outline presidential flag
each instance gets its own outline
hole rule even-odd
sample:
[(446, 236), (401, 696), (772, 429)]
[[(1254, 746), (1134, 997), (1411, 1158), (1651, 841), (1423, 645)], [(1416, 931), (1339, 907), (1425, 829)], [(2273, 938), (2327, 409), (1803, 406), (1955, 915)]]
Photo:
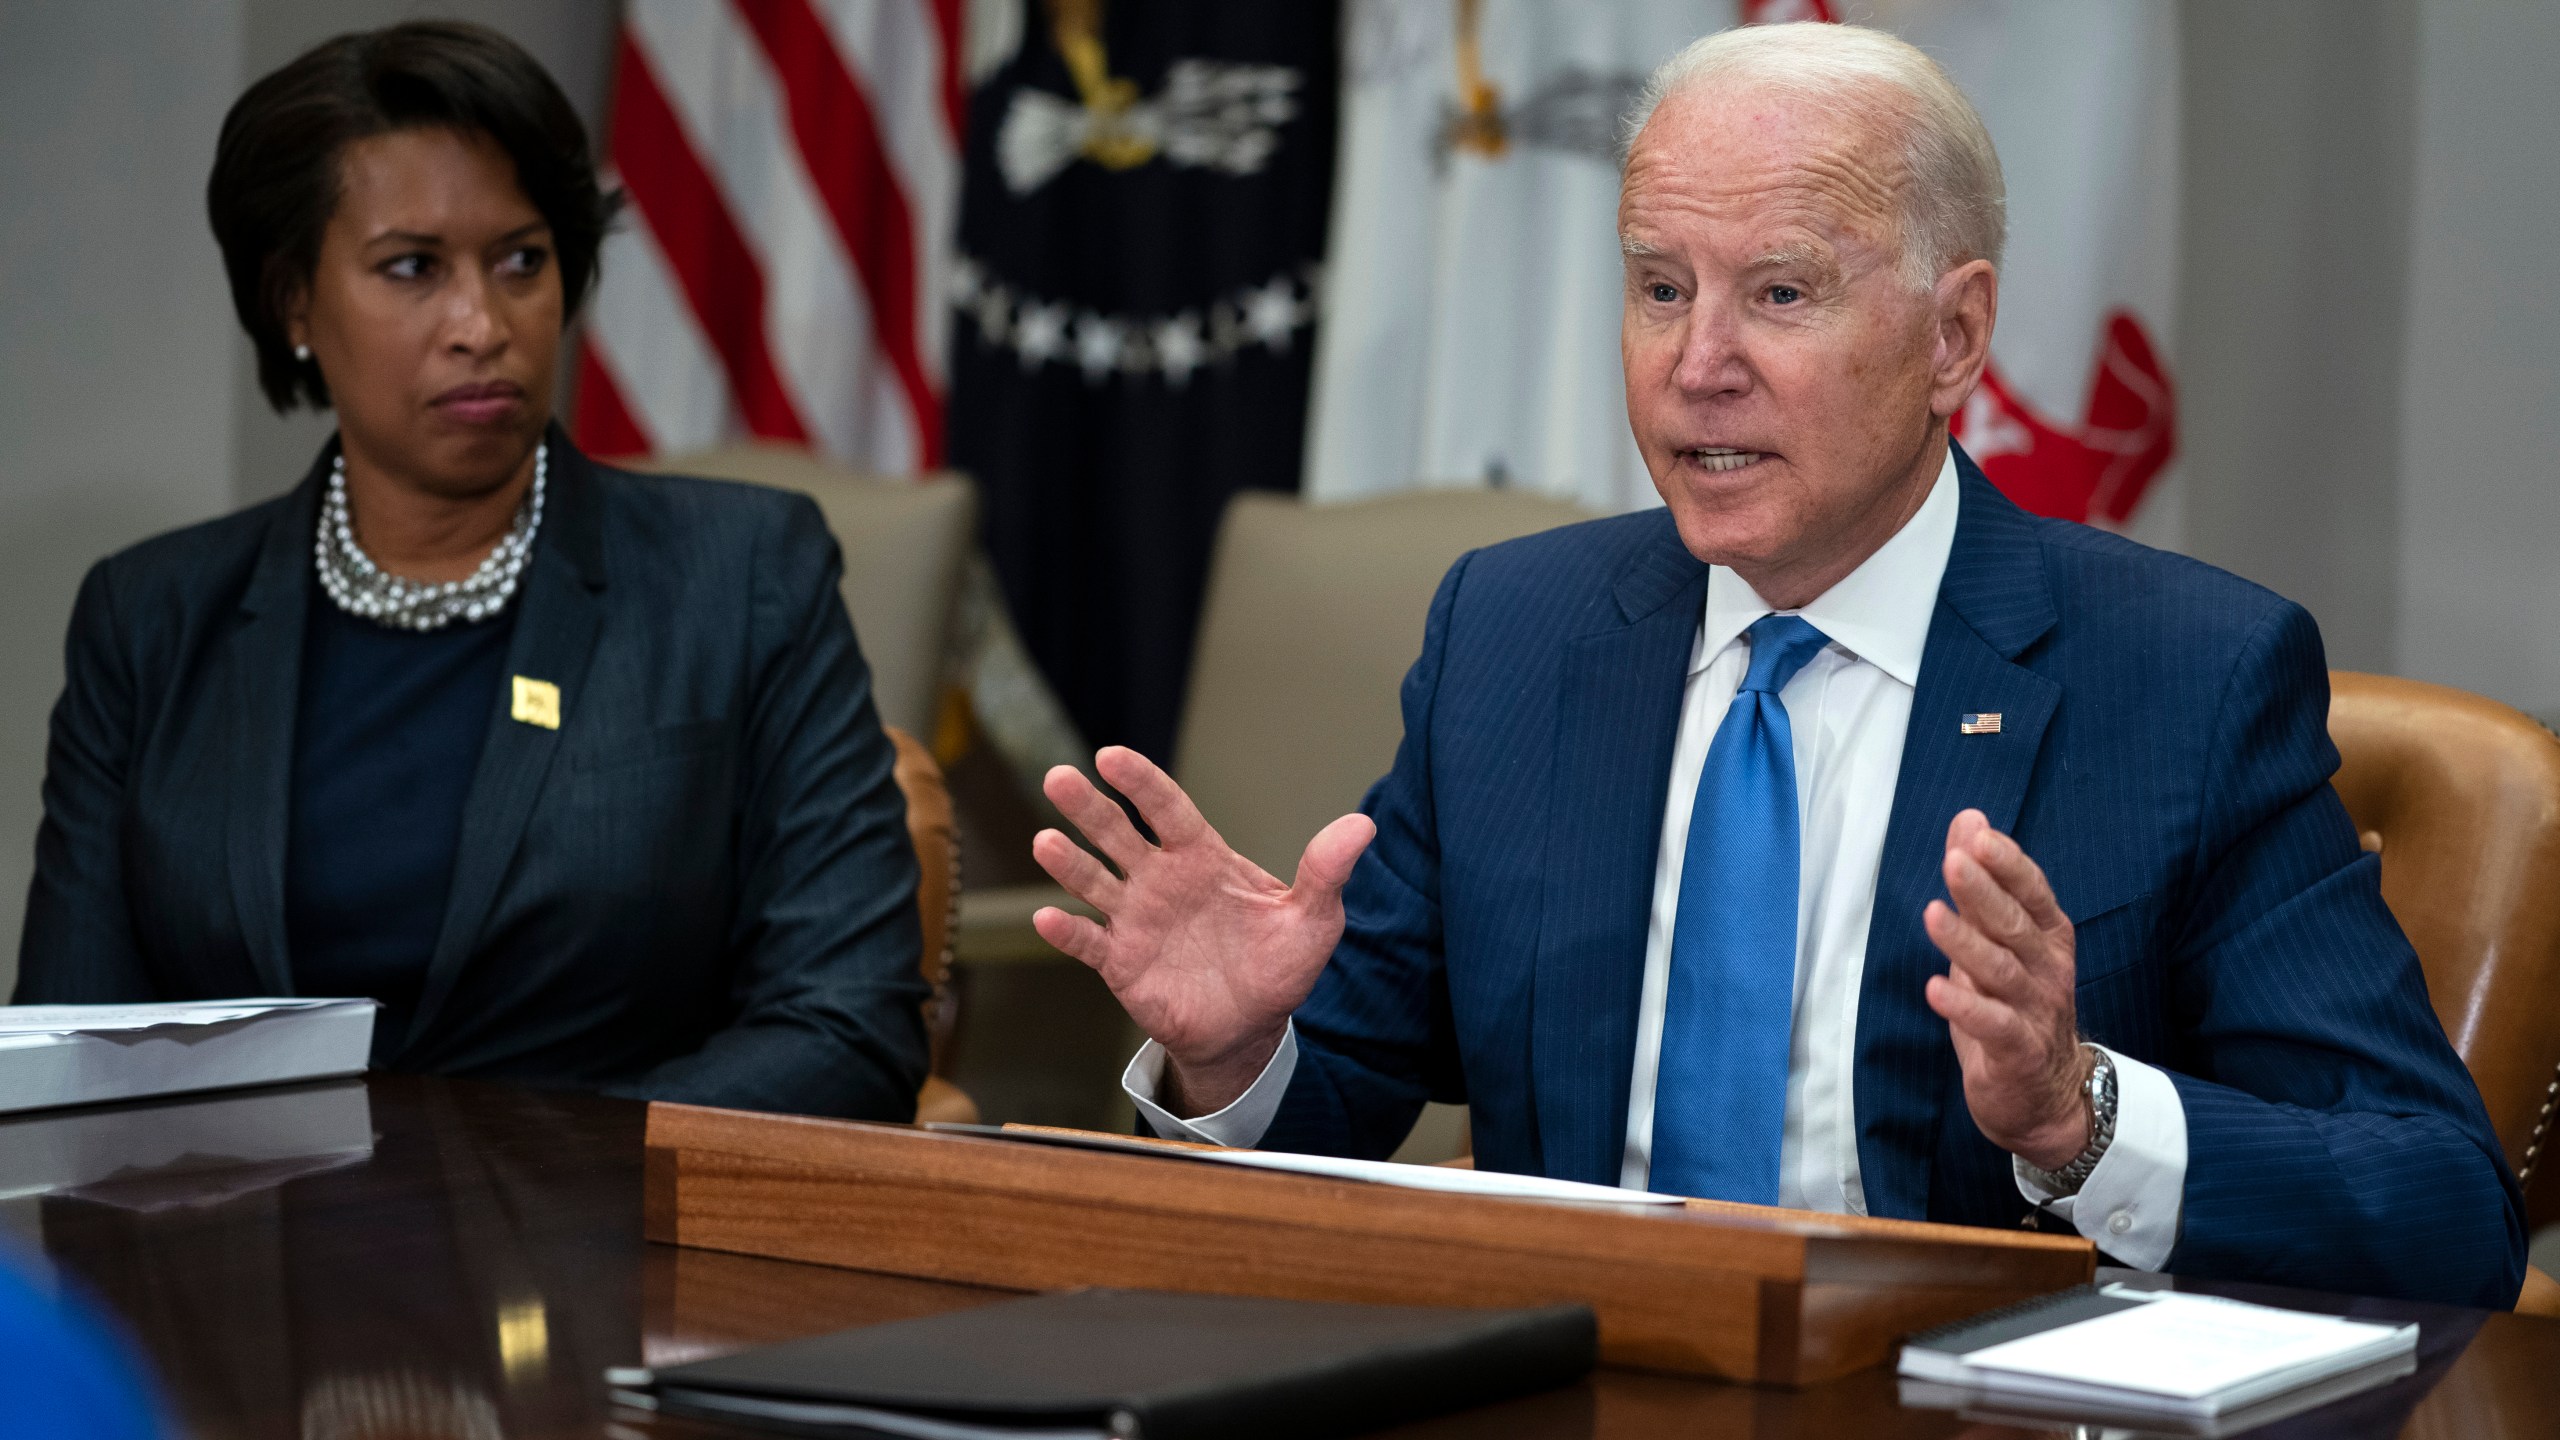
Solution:
[(1214, 529), (1228, 499), (1241, 489), (1297, 489), (1310, 358), (1334, 157), (1336, 11), (1312, 0), (1026, 0), (1019, 47), (972, 95), (959, 240), (951, 269), (950, 461), (981, 484), (985, 545), (1021, 639), (1089, 742), (1122, 743), (1169, 761)]

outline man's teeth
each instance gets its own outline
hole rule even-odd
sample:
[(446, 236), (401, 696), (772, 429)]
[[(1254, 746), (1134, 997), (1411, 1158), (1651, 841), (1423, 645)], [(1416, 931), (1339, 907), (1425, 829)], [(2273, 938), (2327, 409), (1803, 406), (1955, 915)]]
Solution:
[(1762, 453), (1720, 448), (1700, 448), (1689, 452), (1692, 458), (1703, 468), (1711, 472), (1738, 470), (1760, 459)]

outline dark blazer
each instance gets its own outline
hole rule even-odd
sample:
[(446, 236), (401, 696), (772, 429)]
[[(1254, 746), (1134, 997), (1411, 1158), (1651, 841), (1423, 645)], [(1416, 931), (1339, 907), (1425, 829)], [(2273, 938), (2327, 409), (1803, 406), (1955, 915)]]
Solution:
[[(1924, 980), (1948, 967), (1921, 928), (1953, 815), (1978, 806), (2041, 863), (2078, 930), (2078, 1020), (2088, 1037), (2170, 1071), (2185, 1109), (2189, 1154), (2174, 1271), (2375, 1294), (2511, 1305), (2525, 1260), (2521, 1205), (2476, 1091), (2432, 1013), (2419, 969), (2334, 790), (2325, 665), (2315, 624), (2297, 605), (2207, 566), (2018, 510), (1960, 456), (1961, 518), (1927, 641), (1885, 844), (1858, 1009), (1856, 1109), (1863, 1187), (1873, 1214), (2007, 1227), (2029, 1215), (2005, 1155), (1973, 1125), (1946, 1024), (1925, 1005)], [(1347, 936), (1296, 1018), (1302, 1055), (1266, 1147), (1383, 1157), (1400, 1141), (1426, 1098), (1469, 1102), (1479, 1166), (1615, 1184), (1623, 1146), (1654, 865), (1685, 678), (1708, 573), (1658, 510), (1551, 531), (1463, 557), (1442, 583), (1403, 695), (1405, 733), (1392, 770), (1364, 802), (1380, 833), (1350, 880)], [(1999, 734), (1959, 735), (1962, 712), (2001, 712)]]
[[(627, 474), (592, 465), (553, 427), (546, 513), (520, 591), (507, 671), (558, 685), (563, 719), (557, 731), (511, 720), (506, 686), (489, 698), (489, 733), (469, 789), (444, 921), (411, 1025), (376, 1037), (377, 1065), (742, 1107), (907, 1119), (925, 1071), (916, 866), (869, 680), (838, 590), (842, 562), (816, 506), (804, 496), (731, 483)], [(307, 609), (318, 600), (311, 552), (328, 454), (282, 499), (142, 543), (95, 566), (80, 591), (67, 646), (67, 686), (52, 718), (43, 822), (20, 959), (19, 1003), (104, 1002), (295, 994), (284, 893), (292, 730)]]

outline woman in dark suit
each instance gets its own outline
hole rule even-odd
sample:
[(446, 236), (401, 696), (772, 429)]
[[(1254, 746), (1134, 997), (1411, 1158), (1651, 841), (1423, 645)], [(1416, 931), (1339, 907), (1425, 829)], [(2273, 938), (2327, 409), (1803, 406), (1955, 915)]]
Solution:
[(72, 621), (16, 996), (20, 1003), (143, 1001), (290, 994), (377, 997), (376, 1065), (746, 1107), (907, 1119), (926, 1068), (914, 862), (888, 745), (838, 587), (841, 560), (814, 504), (782, 491), (607, 471), (576, 452), (551, 416), (562, 327), (591, 283), (612, 200), (599, 192), (582, 125), (551, 79), (512, 42), (479, 27), (421, 22), (329, 41), (254, 85), (226, 117), (208, 195), (213, 224), (269, 400), (335, 408), (339, 433), (288, 496), (124, 551), (87, 576)]

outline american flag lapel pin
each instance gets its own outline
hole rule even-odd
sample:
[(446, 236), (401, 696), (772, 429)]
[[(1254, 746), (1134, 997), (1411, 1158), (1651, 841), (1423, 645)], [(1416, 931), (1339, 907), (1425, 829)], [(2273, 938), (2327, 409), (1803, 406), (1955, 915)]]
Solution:
[(2002, 732), (2002, 714), (1998, 712), (1965, 713), (1960, 716), (1959, 733), (1963, 735), (1975, 735), (1998, 734)]

